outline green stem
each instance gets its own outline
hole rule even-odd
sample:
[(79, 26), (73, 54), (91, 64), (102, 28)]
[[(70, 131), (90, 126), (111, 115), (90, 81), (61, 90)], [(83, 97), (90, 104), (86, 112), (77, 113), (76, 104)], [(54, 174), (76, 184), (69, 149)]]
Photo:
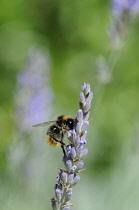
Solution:
[(62, 210), (62, 207), (64, 203), (64, 200), (67, 189), (65, 188), (64, 187), (62, 198), (61, 198), (58, 210)]

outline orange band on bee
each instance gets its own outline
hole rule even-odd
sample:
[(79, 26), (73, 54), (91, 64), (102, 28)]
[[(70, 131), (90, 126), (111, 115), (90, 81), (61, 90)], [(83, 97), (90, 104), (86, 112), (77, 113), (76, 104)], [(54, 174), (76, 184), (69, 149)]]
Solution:
[(51, 136), (47, 135), (46, 138), (47, 143), (51, 146), (55, 147), (59, 146), (59, 143), (54, 140)]

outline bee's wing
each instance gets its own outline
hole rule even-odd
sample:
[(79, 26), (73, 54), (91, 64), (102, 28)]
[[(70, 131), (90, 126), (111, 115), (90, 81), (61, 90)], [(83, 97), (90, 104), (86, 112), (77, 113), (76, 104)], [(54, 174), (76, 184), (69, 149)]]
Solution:
[(55, 121), (47, 121), (49, 122), (45, 122), (33, 125), (32, 127), (43, 127), (50, 124), (57, 122)]

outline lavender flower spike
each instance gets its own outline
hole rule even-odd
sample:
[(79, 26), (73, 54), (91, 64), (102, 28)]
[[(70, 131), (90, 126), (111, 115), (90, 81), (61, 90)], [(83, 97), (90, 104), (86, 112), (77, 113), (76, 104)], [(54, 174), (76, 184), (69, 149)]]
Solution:
[(80, 99), (79, 104), (80, 108), (77, 113), (77, 116), (74, 121), (74, 129), (67, 132), (67, 136), (70, 142), (71, 143), (66, 146), (66, 154), (64, 154), (63, 159), (62, 159), (64, 163), (65, 169), (60, 169), (59, 174), (57, 179), (57, 183), (55, 186), (55, 196), (52, 200), (51, 198), (52, 209), (59, 210), (70, 210), (70, 207), (74, 205), (69, 202), (72, 196), (74, 186), (76, 186), (80, 180), (80, 178), (79, 173), (84, 169), (82, 169), (84, 165), (83, 158), (87, 155), (88, 151), (88, 149), (84, 147), (87, 142), (86, 140), (88, 125), (89, 127), (89, 121), (88, 121), (90, 113), (91, 103), (92, 98), (93, 100), (93, 94), (90, 89), (90, 84), (83, 83), (82, 88), (82, 92), (81, 92), (79, 97)]
[(108, 32), (112, 43), (112, 46), (117, 49), (119, 49), (122, 47), (123, 41), (124, 38), (127, 32), (130, 25), (133, 21), (139, 14), (139, 0), (111, 0), (111, 4), (112, 4), (111, 8), (112, 18), (112, 23), (110, 27)]
[[(112, 12), (113, 16), (117, 18), (121, 18), (121, 16), (125, 15), (126, 13), (126, 15), (130, 16), (134, 17), (132, 16), (137, 16), (139, 13), (139, 1), (137, 0), (112, 0)], [(123, 14), (124, 12), (125, 14)]]

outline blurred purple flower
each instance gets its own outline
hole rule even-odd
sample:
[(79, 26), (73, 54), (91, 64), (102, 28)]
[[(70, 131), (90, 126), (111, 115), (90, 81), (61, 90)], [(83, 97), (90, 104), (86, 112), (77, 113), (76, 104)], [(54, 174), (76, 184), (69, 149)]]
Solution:
[[(32, 125), (41, 122), (46, 121), (51, 119), (52, 111), (52, 107), (53, 99), (54, 95), (50, 86), (49, 79), (50, 81), (50, 62), (49, 53), (43, 53), (40, 49), (36, 48), (32, 48), (29, 53), (27, 62), (25, 68), (18, 73), (17, 78), (17, 85), (15, 93), (15, 109), (16, 125), (15, 138), (18, 141), (10, 147), (7, 157), (9, 161), (9, 165), (12, 171), (16, 171), (16, 175), (22, 179), (26, 177), (25, 182), (32, 188), (36, 185), (40, 186), (40, 182), (44, 180), (46, 175), (46, 169), (44, 166), (46, 163), (46, 159), (45, 155), (39, 155), (42, 154), (46, 154), (45, 140), (40, 143), (39, 139), (40, 140), (42, 136), (39, 132), (36, 134), (34, 129), (32, 129)], [(29, 139), (28, 143), (26, 145), (26, 139)]]
[[(53, 94), (51, 89), (49, 85), (49, 55), (41, 52), (37, 49), (32, 49), (27, 62), (25, 69), (20, 72), (17, 76), (17, 88), (15, 96), (16, 110), (17, 123), (20, 131), (26, 132), (31, 130), (32, 125), (41, 121), (46, 121), (46, 119), (49, 119), (51, 111), (51, 105), (53, 98)], [(49, 110), (48, 112), (48, 108), (49, 106)]]
[(131, 22), (139, 13), (139, 0), (112, 0), (111, 4), (112, 4), (111, 8), (112, 18), (112, 22), (110, 28), (109, 27), (108, 33), (110, 37), (112, 44), (113, 47), (117, 49), (121, 49), (123, 42), (123, 40), (125, 36)]
[(128, 7), (129, 11), (131, 11), (131, 15), (135, 16), (139, 14), (139, 0), (129, 0)]
[(130, 15), (132, 16), (136, 16), (139, 12), (139, 0), (112, 0), (112, 12), (113, 16), (119, 19), (122, 16), (126, 14), (130, 16)]

